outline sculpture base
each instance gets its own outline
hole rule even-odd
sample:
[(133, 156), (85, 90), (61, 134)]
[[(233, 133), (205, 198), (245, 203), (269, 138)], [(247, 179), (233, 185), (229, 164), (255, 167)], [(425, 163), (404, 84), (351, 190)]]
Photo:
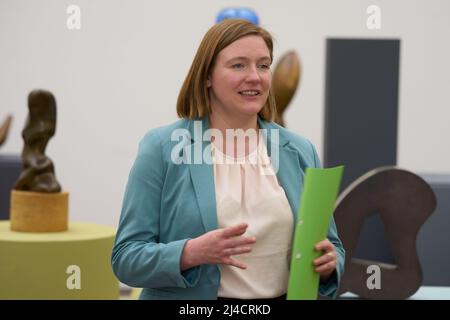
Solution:
[(11, 208), (10, 212), (11, 230), (25, 232), (58, 232), (68, 230), (68, 192), (52, 193), (44, 193), (12, 190), (11, 195)]
[(92, 223), (71, 222), (68, 230), (64, 232), (44, 233), (27, 233), (10, 231), (10, 221), (0, 221), (0, 300), (49, 299), (64, 300), (71, 299), (119, 299), (119, 282), (114, 275), (111, 265), (111, 255), (115, 234), (115, 229), (111, 227)]

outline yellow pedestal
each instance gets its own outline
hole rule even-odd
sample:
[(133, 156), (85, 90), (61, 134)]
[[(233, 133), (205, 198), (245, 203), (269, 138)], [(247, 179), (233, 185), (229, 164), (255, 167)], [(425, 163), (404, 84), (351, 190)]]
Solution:
[(86, 223), (71, 223), (68, 231), (48, 233), (27, 233), (11, 231), (9, 221), (0, 221), (0, 299), (119, 299), (119, 283), (113, 274), (110, 262), (111, 254), (115, 233), (115, 229), (105, 226)]
[(68, 228), (68, 192), (52, 193), (43, 193), (12, 190), (11, 195), (11, 207), (10, 211), (11, 225), (11, 230), (26, 232), (53, 232), (66, 231)]

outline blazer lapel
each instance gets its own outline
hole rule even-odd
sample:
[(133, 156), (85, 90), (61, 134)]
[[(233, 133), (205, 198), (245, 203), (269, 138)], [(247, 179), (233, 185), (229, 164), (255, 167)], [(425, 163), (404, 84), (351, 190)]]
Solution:
[[(213, 167), (209, 159), (203, 159), (203, 152), (207, 147), (209, 151), (210, 141), (208, 137), (205, 137), (207, 141), (203, 141), (203, 135), (209, 128), (208, 116), (204, 118), (193, 121), (190, 122), (189, 130), (191, 135), (191, 139), (192, 144), (186, 148), (191, 148), (190, 160), (199, 160), (188, 165), (200, 212), (204, 227), (207, 232), (218, 228), (216, 206), (215, 189)], [(193, 154), (197, 151), (197, 155)]]
[[(276, 173), (278, 181), (284, 190), (292, 211), (294, 218), (294, 222), (296, 222), (302, 189), (304, 176), (300, 165), (298, 152), (290, 146), (290, 141), (282, 134), (279, 128), (270, 123), (258, 118), (258, 121), (261, 128), (267, 130), (266, 140), (268, 153), (271, 159), (272, 164), (278, 163), (278, 170)], [(277, 130), (278, 132), (271, 130)]]
[(293, 150), (288, 149), (285, 147), (281, 147), (280, 158), (279, 170), (277, 174), (278, 181), (283, 188), (288, 199), (294, 217), (294, 221), (296, 222), (298, 209), (299, 209), (300, 197), (303, 187), (303, 173), (300, 166), (298, 158), (298, 154)]

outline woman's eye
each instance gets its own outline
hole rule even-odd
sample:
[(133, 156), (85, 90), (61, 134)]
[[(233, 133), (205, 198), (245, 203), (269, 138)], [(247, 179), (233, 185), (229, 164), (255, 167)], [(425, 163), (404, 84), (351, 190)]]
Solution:
[(241, 63), (236, 63), (238, 64), (234, 64), (232, 67), (236, 69), (239, 69), (244, 67), (245, 66)]
[(261, 67), (259, 68), (264, 69), (270, 69), (270, 65), (266, 64), (263, 64), (259, 66)]

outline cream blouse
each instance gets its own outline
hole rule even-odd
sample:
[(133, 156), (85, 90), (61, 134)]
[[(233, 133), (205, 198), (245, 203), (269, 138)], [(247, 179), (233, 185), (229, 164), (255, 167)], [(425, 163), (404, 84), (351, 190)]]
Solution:
[(277, 177), (272, 168), (264, 140), (260, 139), (258, 146), (252, 153), (245, 157), (234, 158), (222, 153), (212, 142), (212, 159), (214, 168), (215, 189), (219, 229), (243, 222), (249, 224), (245, 235), (256, 236), (256, 241), (250, 253), (233, 256), (233, 258), (247, 265), (247, 269), (243, 270), (239, 268), (227, 265), (221, 265), (221, 279), (218, 296), (245, 299), (271, 298), (286, 294), (287, 288), (291, 241), (293, 230), (293, 215), (284, 191), (278, 182)]

